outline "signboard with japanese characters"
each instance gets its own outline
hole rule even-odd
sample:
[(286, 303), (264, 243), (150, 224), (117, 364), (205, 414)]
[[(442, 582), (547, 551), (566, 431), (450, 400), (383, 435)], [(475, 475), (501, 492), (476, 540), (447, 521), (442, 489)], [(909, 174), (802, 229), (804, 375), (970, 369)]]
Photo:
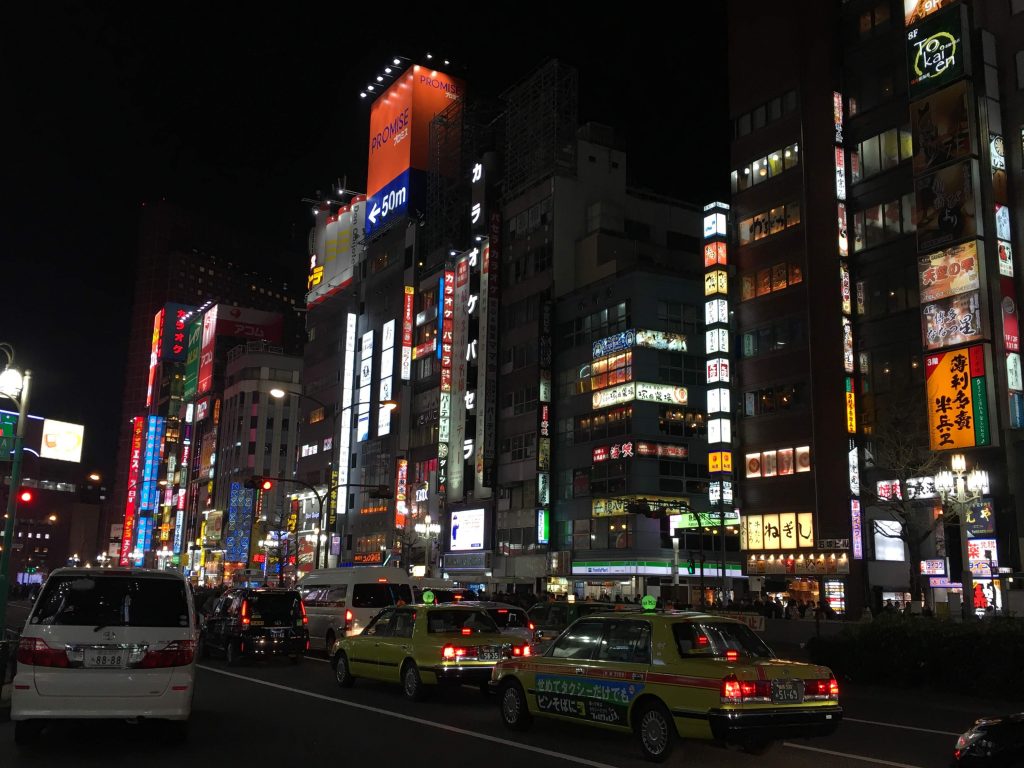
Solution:
[(956, 350), (930, 354), (925, 359), (930, 440), (931, 450), (950, 450), (989, 445), (991, 440), (986, 375), (985, 349), (982, 344)]
[(978, 290), (981, 282), (981, 266), (978, 256), (977, 241), (970, 241), (940, 251), (920, 256), (918, 260), (920, 299), (923, 304)]
[(809, 512), (785, 513), (758, 515), (745, 515), (740, 518), (740, 546), (742, 550), (769, 550), (811, 548), (815, 546), (813, 519), (813, 513)]

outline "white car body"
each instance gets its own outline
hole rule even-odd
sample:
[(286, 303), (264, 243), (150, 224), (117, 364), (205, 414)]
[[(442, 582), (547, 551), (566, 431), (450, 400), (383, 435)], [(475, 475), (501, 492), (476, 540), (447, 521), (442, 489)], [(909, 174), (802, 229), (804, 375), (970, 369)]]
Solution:
[[(520, 607), (510, 604), (492, 601), (467, 601), (459, 601), (459, 604), (479, 607), (489, 614), (498, 626), (501, 633), (524, 641), (533, 647), (535, 642), (534, 630), (530, 628), (530, 623), (526, 611)], [(494, 614), (514, 613), (516, 618), (516, 624), (511, 627), (508, 622), (502, 622), (501, 617)]]
[[(395, 604), (394, 596), (402, 592), (407, 603), (412, 601), (410, 578), (403, 569), (370, 566), (364, 567), (317, 569), (303, 576), (297, 585), (303, 600), (308, 620), (310, 648), (330, 652), (330, 641), (357, 634), (384, 608)], [(389, 584), (389, 596), (385, 601), (369, 606), (359, 603), (357, 590), (364, 588), (374, 589)]]
[[(64, 568), (54, 571), (48, 580), (73, 577), (94, 579), (115, 578), (177, 580), (184, 589), (188, 616), (178, 616), (178, 626), (102, 626), (43, 623), (38, 620), (46, 593), (45, 585), (29, 616), (19, 645), (17, 670), (13, 683), (11, 719), (15, 721), (62, 719), (149, 718), (183, 721), (190, 717), (194, 689), (196, 624), (190, 588), (179, 573), (138, 569), (86, 569)], [(174, 665), (146, 667), (151, 664), (168, 664), (173, 659)], [(58, 662), (36, 663), (42, 659)]]

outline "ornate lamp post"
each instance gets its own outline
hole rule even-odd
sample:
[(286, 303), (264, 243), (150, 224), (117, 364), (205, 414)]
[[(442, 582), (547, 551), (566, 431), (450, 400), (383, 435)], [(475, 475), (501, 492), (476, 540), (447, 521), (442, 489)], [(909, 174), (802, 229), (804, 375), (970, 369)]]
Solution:
[(973, 582), (970, 566), (968, 549), (967, 512), (973, 504), (982, 499), (989, 491), (989, 480), (987, 471), (975, 469), (968, 473), (966, 469), (966, 457), (960, 453), (951, 456), (951, 470), (945, 470), (937, 473), (934, 478), (934, 484), (944, 506), (948, 505), (954, 510), (959, 520), (962, 567), (961, 577), (962, 589), (962, 614), (964, 622), (974, 618)]
[(432, 540), (441, 534), (441, 525), (437, 523), (432, 523), (429, 514), (424, 517), (424, 522), (415, 524), (414, 528), (415, 532), (426, 539), (425, 553), (424, 572), (424, 576), (430, 576), (430, 564), (432, 544)]

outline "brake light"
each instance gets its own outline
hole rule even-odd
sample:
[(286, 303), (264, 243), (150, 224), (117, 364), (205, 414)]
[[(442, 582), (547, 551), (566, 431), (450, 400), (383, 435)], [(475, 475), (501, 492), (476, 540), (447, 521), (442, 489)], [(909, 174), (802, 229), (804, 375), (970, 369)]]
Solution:
[(838, 682), (833, 675), (826, 679), (810, 679), (804, 681), (805, 695), (805, 699), (824, 700), (837, 700), (839, 695), (839, 689)]
[(734, 662), (738, 661), (739, 655), (738, 651), (731, 649), (726, 651), (725, 657), (728, 662)]
[(729, 675), (722, 679), (721, 696), (722, 703), (740, 703), (744, 701), (769, 701), (771, 696), (770, 681), (758, 681), (740, 680), (734, 675)]
[(701, 648), (709, 646), (709, 638), (705, 635), (697, 635), (695, 639), (695, 646)]
[(308, 618), (306, 612), (305, 605), (304, 607), (304, 602), (300, 601), (300, 604), (302, 616), (302, 622), (304, 625), (308, 625)]
[(62, 648), (51, 648), (42, 638), (22, 638), (19, 642), (17, 654), (17, 661), (22, 664), (33, 666), (54, 667), (69, 667), (66, 650)]
[(385, 577), (378, 577), (377, 580), (378, 583), (387, 583), (388, 579)]
[(449, 644), (444, 646), (442, 650), (442, 655), (445, 660), (455, 660), (466, 655), (466, 648), (453, 646)]
[(831, 698), (838, 699), (839, 695), (839, 689), (838, 682), (834, 676), (831, 676), (829, 682), (829, 694)]
[(506, 614), (508, 613), (508, 609), (504, 609), (500, 608), (496, 610), (498, 614)]
[(535, 624), (532, 622), (531, 621), (528, 625), (528, 629), (531, 631), (535, 631)]
[(346, 627), (353, 622), (353, 614), (351, 610), (346, 610), (345, 617)]
[(457, 602), (463, 599), (463, 595), (460, 593), (455, 593), (453, 596), (454, 601)]
[(522, 656), (526, 657), (531, 655), (531, 650), (529, 645), (522, 646), (513, 646), (513, 656)]
[(461, 630), (461, 635), (464, 636), (470, 636), (472, 633), (472, 629), (468, 627), (462, 627)]
[(170, 643), (162, 649), (148, 651), (139, 663), (134, 666), (141, 669), (187, 666), (194, 660), (195, 643), (193, 640), (179, 640)]
[(241, 622), (243, 626), (249, 626), (251, 621), (249, 614), (249, 604), (247, 599), (243, 599), (241, 607)]

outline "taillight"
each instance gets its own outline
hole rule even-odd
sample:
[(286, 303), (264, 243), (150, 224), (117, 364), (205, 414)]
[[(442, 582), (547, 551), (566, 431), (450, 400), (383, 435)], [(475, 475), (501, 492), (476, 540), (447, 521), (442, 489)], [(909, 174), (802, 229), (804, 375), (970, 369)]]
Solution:
[(458, 647), (448, 644), (443, 647), (442, 652), (443, 659), (448, 660), (456, 660), (466, 655), (466, 648)]
[(186, 666), (194, 660), (195, 642), (191, 640), (181, 640), (172, 642), (160, 650), (148, 650), (142, 660), (134, 666), (143, 669)]
[(531, 656), (531, 650), (529, 645), (525, 645), (523, 646), (513, 646), (512, 653), (513, 651), (513, 656)]
[(353, 614), (351, 610), (346, 610), (345, 617), (346, 627), (352, 623), (353, 619)]
[(735, 650), (731, 649), (727, 650), (725, 656), (727, 661), (732, 662), (736, 662), (739, 657), (739, 653)]
[(247, 599), (243, 599), (241, 607), (241, 622), (243, 626), (249, 626), (251, 621), (249, 615), (249, 604)]
[(528, 629), (531, 631), (535, 631), (535, 624), (531, 622), (528, 625)]
[(461, 635), (464, 636), (470, 636), (472, 633), (472, 629), (468, 627), (462, 627), (461, 630)]
[(705, 635), (697, 635), (695, 639), (695, 646), (701, 648), (708, 647), (709, 643), (709, 638)]
[(33, 666), (54, 667), (69, 667), (67, 654), (64, 648), (52, 648), (41, 638), (22, 638), (19, 642), (17, 654), (17, 661), (22, 664)]
[(302, 616), (302, 622), (304, 625), (308, 625), (308, 618), (306, 612), (305, 605), (304, 607), (304, 602), (300, 601), (300, 604)]
[(722, 679), (721, 696), (722, 703), (739, 703), (745, 701), (769, 701), (771, 694), (770, 681), (758, 681), (740, 680), (734, 675), (729, 675)]
[(804, 681), (804, 687), (805, 699), (822, 700), (837, 700), (839, 695), (839, 689), (838, 682), (833, 675), (826, 679), (810, 679)]

